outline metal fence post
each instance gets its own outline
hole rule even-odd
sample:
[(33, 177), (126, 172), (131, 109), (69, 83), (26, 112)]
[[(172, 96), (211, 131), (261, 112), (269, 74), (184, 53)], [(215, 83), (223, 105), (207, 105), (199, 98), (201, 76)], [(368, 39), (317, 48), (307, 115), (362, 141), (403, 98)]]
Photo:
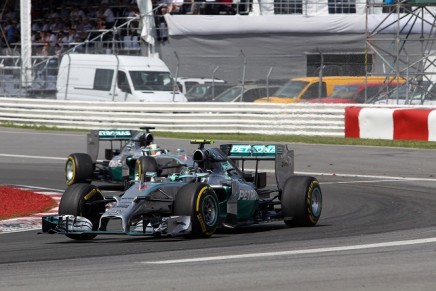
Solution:
[(212, 99), (216, 98), (215, 97), (215, 87), (214, 89), (215, 83), (215, 74), (216, 72), (219, 68), (219, 66), (216, 66), (212, 72)]
[(240, 50), (241, 54), (243, 57), (243, 63), (242, 80), (242, 89), (240, 97), (240, 102), (244, 101), (243, 100), (245, 82), (246, 68), (247, 60), (246, 62), (246, 57), (243, 51), (244, 50)]
[(270, 98), (269, 89), (269, 79), (271, 74), (273, 70), (273, 67), (270, 67), (269, 71), (266, 78), (266, 85), (267, 89), (266, 87), (267, 91), (266, 90), (267, 94), (267, 101), (269, 104), (269, 96)]
[(175, 93), (176, 93), (175, 91), (177, 84), (178, 73), (180, 64), (180, 60), (176, 51), (174, 51), (174, 54), (177, 60), (177, 64), (176, 69), (175, 78), (173, 78), (173, 100), (172, 100), (174, 103), (175, 99)]

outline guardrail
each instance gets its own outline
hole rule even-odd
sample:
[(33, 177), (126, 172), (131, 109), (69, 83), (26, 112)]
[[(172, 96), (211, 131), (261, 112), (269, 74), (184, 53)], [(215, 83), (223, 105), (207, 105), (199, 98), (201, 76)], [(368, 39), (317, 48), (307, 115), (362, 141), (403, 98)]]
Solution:
[(0, 98), (0, 122), (7, 123), (74, 129), (134, 129), (146, 125), (155, 127), (157, 131), (176, 132), (256, 134), (326, 136), (344, 137), (344, 125), (345, 105), (309, 104), (228, 103), (204, 103), (196, 102), (180, 103), (86, 102), (20, 98)]

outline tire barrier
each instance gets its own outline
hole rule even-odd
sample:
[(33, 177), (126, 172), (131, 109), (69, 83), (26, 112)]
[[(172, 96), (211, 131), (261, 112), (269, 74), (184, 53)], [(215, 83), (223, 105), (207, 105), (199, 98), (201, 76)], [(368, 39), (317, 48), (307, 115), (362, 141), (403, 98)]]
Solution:
[(345, 137), (350, 138), (382, 139), (393, 140), (413, 140), (436, 141), (436, 109), (426, 108), (383, 108), (349, 107), (345, 107)]

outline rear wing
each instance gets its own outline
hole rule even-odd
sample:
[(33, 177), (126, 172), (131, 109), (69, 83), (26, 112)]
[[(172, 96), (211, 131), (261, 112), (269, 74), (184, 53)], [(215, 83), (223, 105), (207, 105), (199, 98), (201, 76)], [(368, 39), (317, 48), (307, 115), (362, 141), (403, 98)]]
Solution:
[(232, 158), (235, 157), (275, 157), (276, 149), (276, 145), (260, 145), (240, 144), (226, 144), (220, 146), (220, 149), (228, 156)]
[(128, 130), (94, 130), (97, 132), (99, 140), (130, 140), (133, 136), (136, 131)]
[(100, 141), (111, 141), (111, 147), (110, 151), (113, 151), (113, 146), (112, 141), (120, 141), (120, 147), (126, 142), (130, 140), (135, 136), (138, 131), (134, 130), (91, 130), (91, 132), (87, 134), (87, 152), (90, 156), (93, 162), (97, 161), (99, 150), (99, 145)]
[(294, 175), (294, 151), (289, 149), (287, 144), (282, 144), (264, 145), (258, 144), (251, 145), (249, 144), (224, 144), (220, 146), (220, 150), (224, 152), (231, 160), (238, 161), (242, 161), (242, 171), (244, 171), (244, 161), (251, 160), (256, 161), (255, 172), (257, 176), (258, 168), (258, 162), (262, 160), (271, 161), (275, 162), (274, 170), (277, 184), (279, 190), (282, 190), (287, 179)]

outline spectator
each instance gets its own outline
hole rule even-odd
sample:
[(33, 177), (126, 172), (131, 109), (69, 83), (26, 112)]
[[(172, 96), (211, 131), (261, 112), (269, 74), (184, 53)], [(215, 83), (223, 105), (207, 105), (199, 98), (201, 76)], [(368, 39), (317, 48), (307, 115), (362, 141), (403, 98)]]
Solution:
[(114, 26), (115, 22), (115, 20), (113, 12), (106, 4), (101, 4), (99, 9), (97, 13), (97, 17), (99, 18), (103, 18), (104, 19), (106, 28), (111, 28)]
[(63, 32), (60, 32), (58, 39), (58, 43), (62, 46), (70, 44), (69, 43), (69, 34), (62, 31)]
[(138, 5), (132, 4), (129, 7), (129, 9), (127, 13), (126, 17), (131, 18), (135, 18), (140, 16), (140, 12), (138, 7), (136, 6)]
[(36, 43), (41, 42), (41, 35), (39, 31), (33, 31), (32, 29), (31, 38), (32, 43)]
[(68, 39), (68, 43), (71, 43), (69, 44), (76, 42), (78, 38), (78, 35), (76, 29), (72, 28), (69, 30)]
[(61, 57), (61, 56), (63, 52), (64, 51), (62, 46), (58, 43), (57, 43), (55, 47), (55, 49), (54, 53), (57, 57)]
[(44, 31), (40, 31), (40, 42), (45, 43), (45, 42), (49, 43), (49, 37), (48, 32)]
[(53, 9), (51, 9), (47, 16), (48, 19), (54, 19), (60, 17), (59, 12), (57, 10)]
[(106, 28), (106, 24), (104, 18), (97, 18), (96, 27), (97, 30), (105, 30)]
[(57, 35), (50, 30), (47, 33), (46, 42), (48, 42), (50, 47), (50, 48), (54, 48), (56, 44), (58, 41)]
[(48, 20), (46, 18), (43, 22), (41, 29), (41, 31), (48, 32), (46, 31), (50, 30), (50, 24)]
[(37, 32), (37, 31), (41, 31), (42, 29), (42, 22), (40, 21), (34, 21), (31, 26), (31, 30)]
[(82, 21), (82, 26), (83, 32), (89, 32), (89, 31), (94, 29), (94, 25), (90, 22), (88, 18), (84, 18)]
[(167, 6), (168, 5), (164, 4), (158, 8), (156, 17), (155, 18), (155, 22), (157, 33), (158, 41), (166, 42), (168, 39), (168, 31), (167, 24), (165, 20), (164, 15), (167, 14)]
[[(127, 34), (130, 35), (139, 35), (140, 33), (139, 28), (140, 30), (140, 20), (132, 20), (128, 26), (128, 30)], [(133, 18), (138, 18), (140, 17), (140, 13), (139, 9), (136, 4), (130, 4), (129, 8), (130, 8), (126, 16), (130, 21)]]
[(87, 5), (83, 10), (85, 14), (85, 18), (92, 19), (92, 18), (96, 18), (97, 16), (97, 12), (91, 5)]
[(59, 31), (64, 29), (64, 23), (63, 23), (61, 18), (59, 17), (57, 17), (54, 22), (50, 25), (49, 29), (53, 31)]
[(17, 28), (17, 21), (15, 20), (10, 20), (9, 19), (8, 24), (5, 28), (5, 29), (6, 40), (9, 44), (17, 42), (19, 38), (19, 32)]
[(169, 13), (172, 14), (182, 14), (183, 12), (183, 6), (184, 0), (172, 0), (171, 5), (170, 3)]
[(206, 0), (204, 12), (204, 14), (209, 15), (213, 15), (218, 14), (218, 6), (215, 0)]
[(70, 17), (70, 12), (66, 6), (64, 5), (62, 5), (59, 9), (58, 7), (59, 11), (59, 16), (64, 19), (66, 17)]
[(80, 9), (79, 5), (74, 5), (69, 15), (70, 19), (73, 20), (71, 19), (85, 18), (86, 16), (83, 10), (81, 9)]
[(40, 56), (49, 56), (49, 43), (47, 42), (45, 42), (40, 51), (38, 54)]
[(203, 14), (204, 12), (204, 2), (200, 0), (192, 0), (191, 9), (190, 13), (196, 15), (200, 14)]
[(14, 9), (13, 7), (9, 7), (4, 14), (4, 19), (9, 20), (17, 19), (18, 18), (18, 14), (17, 13)]

